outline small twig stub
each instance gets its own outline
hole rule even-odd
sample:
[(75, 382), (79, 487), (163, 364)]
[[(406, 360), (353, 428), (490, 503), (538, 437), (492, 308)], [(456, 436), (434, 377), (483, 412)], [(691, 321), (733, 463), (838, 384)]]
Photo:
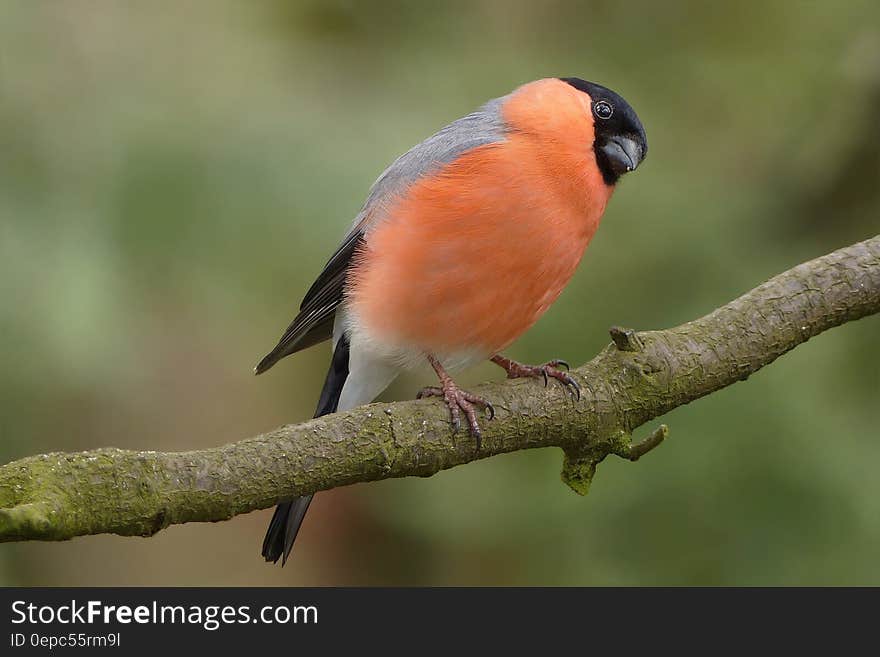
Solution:
[(615, 345), (619, 351), (636, 352), (644, 350), (644, 345), (637, 332), (633, 329), (624, 328), (619, 326), (612, 326), (609, 330), (610, 335)]
[(635, 462), (641, 457), (661, 444), (669, 434), (667, 425), (662, 424), (647, 437), (641, 441), (630, 446), (627, 457), (631, 461)]

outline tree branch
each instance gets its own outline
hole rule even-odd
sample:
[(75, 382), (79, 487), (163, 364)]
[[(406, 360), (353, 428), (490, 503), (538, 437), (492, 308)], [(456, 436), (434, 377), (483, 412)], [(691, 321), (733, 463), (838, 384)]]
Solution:
[(563, 479), (577, 492), (586, 493), (598, 462), (611, 453), (634, 461), (661, 442), (667, 429), (660, 426), (645, 442), (631, 444), (632, 430), (660, 415), (743, 379), (822, 331), (880, 311), (880, 235), (788, 270), (704, 317), (672, 329), (637, 333), (616, 327), (612, 330), (613, 341), (590, 362), (571, 372), (584, 390), (579, 402), (556, 386), (544, 387), (532, 379), (483, 386), (474, 391), (492, 400), (498, 414), (493, 422), (484, 422), (483, 449), (478, 453), (467, 434), (452, 435), (445, 405), (429, 400), (370, 405), (296, 425), (286, 425), (268, 433), (220, 447), (197, 451), (169, 453), (107, 449), (75, 453), (53, 453), (26, 458), (0, 467), (0, 540), (62, 540), (88, 534), (152, 535), (170, 524), (197, 521), (216, 521), (273, 505), (283, 499), (349, 484), (410, 475), (424, 476), (481, 458), (522, 449), (553, 446), (564, 449)]

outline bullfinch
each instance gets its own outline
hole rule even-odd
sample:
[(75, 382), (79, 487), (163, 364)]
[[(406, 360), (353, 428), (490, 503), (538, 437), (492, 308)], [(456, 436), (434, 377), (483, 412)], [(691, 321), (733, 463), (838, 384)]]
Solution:
[[(576, 78), (549, 78), (528, 83), (448, 125), (398, 158), (378, 177), (348, 233), (304, 297), (299, 311), (273, 350), (256, 365), (255, 374), (265, 372), (283, 357), (332, 339), (332, 359), (314, 417), (348, 409), (373, 401), (402, 370), (429, 362), (438, 376), (439, 386), (426, 388), (418, 396), (441, 396), (457, 430), (463, 415), (479, 450), (480, 430), (477, 410), (495, 415), (491, 402), (459, 388), (449, 373), (488, 358), (503, 368), (509, 377), (553, 377), (580, 394), (564, 360), (537, 366), (523, 365), (500, 354), (547, 310), (568, 283), (596, 229), (619, 178), (637, 167), (647, 154), (646, 134), (637, 114), (623, 98), (606, 87)], [(311, 494), (278, 505), (263, 543), (262, 554), (268, 562), (286, 561), (312, 498)]]

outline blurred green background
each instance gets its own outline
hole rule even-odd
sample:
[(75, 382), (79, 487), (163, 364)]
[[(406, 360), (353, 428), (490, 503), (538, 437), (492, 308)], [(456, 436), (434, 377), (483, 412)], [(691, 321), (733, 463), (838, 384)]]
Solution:
[[(250, 368), (275, 342), (384, 165), (439, 127), (526, 81), (569, 74), (607, 84), (629, 99), (646, 125), (651, 151), (644, 167), (622, 183), (573, 283), (546, 316), (509, 353), (532, 363), (559, 355), (581, 364), (605, 345), (610, 324), (659, 329), (698, 317), (784, 269), (877, 233), (880, 215), (880, 8), (876, 0), (840, 2), (460, 2), (445, 3), (324, 1), (60, 2), (9, 0), (0, 5), (0, 462), (35, 453), (111, 446), (167, 450), (209, 447), (310, 417), (330, 354), (323, 346), (290, 358), (264, 377), (254, 378)], [(558, 450), (532, 451), (494, 458), (424, 479), (387, 481), (319, 494), (286, 569), (265, 565), (258, 554), (270, 510), (221, 523), (174, 526), (149, 539), (96, 536), (59, 544), (0, 544), (0, 583), (7, 585), (532, 584), (880, 584), (880, 402), (880, 316), (825, 333), (744, 382), (669, 414), (671, 440), (635, 466), (612, 458), (602, 465), (589, 497), (578, 498), (560, 483)], [(394, 384), (385, 399), (410, 398), (424, 381), (412, 377)], [(500, 377), (488, 364), (463, 376), (465, 383)]]

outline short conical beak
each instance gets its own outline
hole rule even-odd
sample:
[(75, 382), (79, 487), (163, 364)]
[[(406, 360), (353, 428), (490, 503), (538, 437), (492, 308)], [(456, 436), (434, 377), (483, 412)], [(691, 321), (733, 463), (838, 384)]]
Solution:
[(639, 143), (630, 137), (622, 136), (614, 136), (605, 144), (601, 147), (603, 152), (607, 156), (613, 170), (619, 175), (635, 170), (641, 162), (644, 155), (643, 150)]

